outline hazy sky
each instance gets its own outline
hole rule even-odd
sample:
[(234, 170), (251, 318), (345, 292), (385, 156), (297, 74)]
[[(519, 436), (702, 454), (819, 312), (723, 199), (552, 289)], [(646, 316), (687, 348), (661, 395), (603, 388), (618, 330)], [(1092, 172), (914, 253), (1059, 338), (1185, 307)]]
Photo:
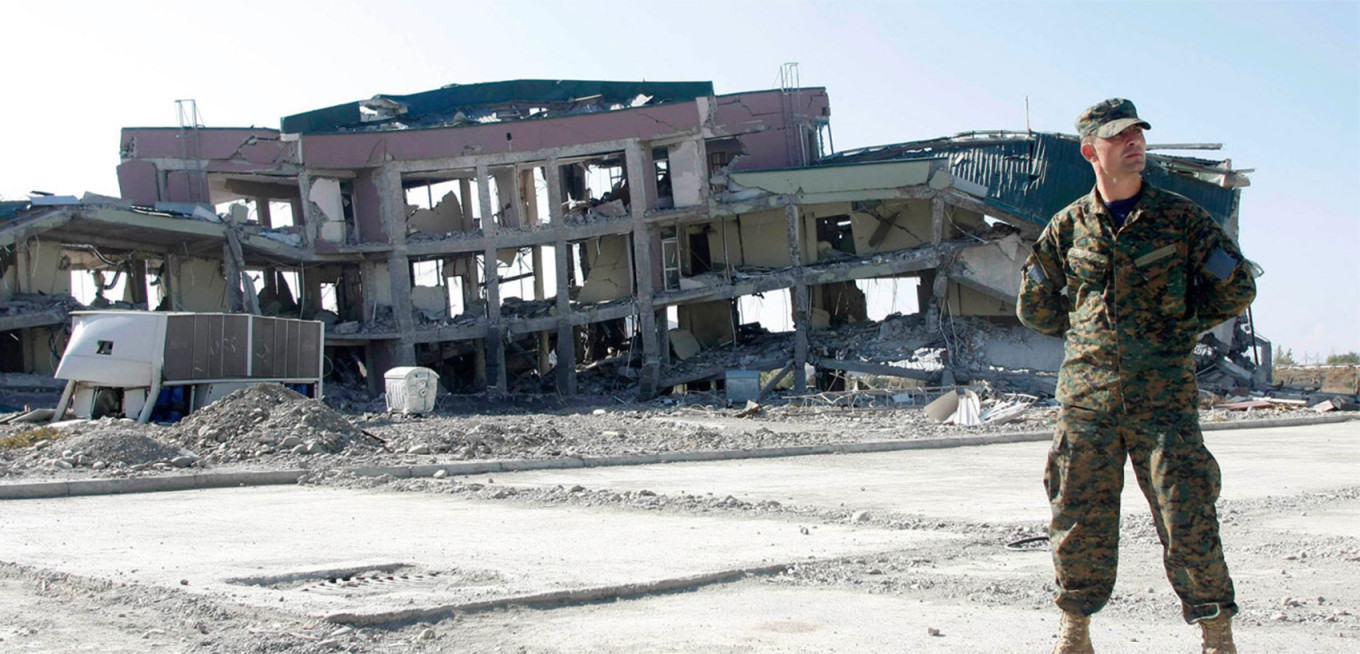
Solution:
[(1298, 354), (1360, 351), (1360, 200), (1346, 193), (1360, 189), (1360, 2), (819, 2), (530, 2), (425, 2), (332, 0), (325, 2), (7, 2), (0, 51), (6, 87), (1, 107), (0, 198), (23, 198), (29, 190), (116, 195), (119, 127), (175, 125), (174, 99), (195, 98), (207, 126), (277, 126), (280, 116), (387, 93), (412, 93), (450, 84), (528, 78), (712, 80), (718, 93), (772, 88), (782, 62), (799, 61), (802, 85), (828, 88), (837, 150), (980, 130), (1025, 128), (1025, 97), (1034, 130), (1071, 132), (1080, 109), (1108, 96), (1128, 97), (1153, 126), (1150, 142), (1215, 142), (1235, 166), (1256, 169), (1242, 195), (1241, 242), (1245, 254), (1266, 268), (1254, 310), (1259, 332)]

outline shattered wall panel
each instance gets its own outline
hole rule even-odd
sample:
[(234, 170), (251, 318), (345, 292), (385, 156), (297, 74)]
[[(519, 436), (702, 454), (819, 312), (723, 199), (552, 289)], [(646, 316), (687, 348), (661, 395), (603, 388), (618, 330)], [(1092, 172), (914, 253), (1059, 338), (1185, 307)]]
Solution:
[(581, 302), (589, 303), (604, 302), (628, 297), (633, 293), (630, 249), (630, 242), (627, 236), (604, 236), (589, 243), (586, 249), (590, 268), (590, 272), (577, 299)]
[[(740, 235), (737, 229), (728, 228), (729, 252), (738, 253), (740, 257), (733, 265), (775, 268), (789, 267), (792, 263), (789, 249), (788, 226), (784, 209), (780, 209), (740, 215)], [(716, 251), (721, 251), (721, 242)]]
[(733, 328), (732, 305), (729, 300), (691, 303), (680, 305), (677, 310), (678, 322), (681, 328), (689, 331), (705, 349), (730, 345), (735, 339)]
[(121, 197), (140, 205), (153, 206), (160, 199), (157, 181), (157, 171), (155, 165), (147, 161), (129, 160), (119, 164), (117, 171)]
[[(792, 128), (797, 131), (797, 124), (791, 124), (786, 119), (786, 113), (815, 118), (829, 115), (829, 101), (824, 88), (801, 88), (787, 95), (777, 90), (716, 96), (716, 123), (736, 132), (762, 125), (764, 129), (742, 133), (738, 138), (742, 142), (747, 155), (734, 162), (733, 170), (749, 170), (779, 168), (801, 165), (800, 157), (801, 147), (796, 134), (792, 136), (785, 130)], [(806, 153), (810, 163), (815, 153)]]
[(448, 306), (445, 287), (413, 285), (411, 301), (414, 309), (420, 312), (429, 320), (441, 320), (448, 317)]
[[(1012, 307), (1019, 290), (1021, 269), (1028, 255), (1029, 247), (1023, 242), (1018, 234), (1012, 234), (1000, 240), (967, 248), (959, 253), (953, 275), (979, 290), (989, 294), (996, 299), (1009, 301)], [(961, 309), (966, 309), (970, 305), (964, 305)]]
[(950, 314), (957, 316), (976, 316), (1013, 317), (1015, 313), (1015, 305), (1013, 300), (1009, 301), (998, 298), (991, 294), (982, 292), (955, 282), (950, 282), (948, 292)]
[(407, 221), (408, 230), (430, 234), (447, 234), (465, 230), (464, 217), (459, 199), (454, 192), (448, 191), (435, 205), (432, 209), (415, 209), (408, 207), (409, 217)]
[(678, 208), (702, 205), (704, 201), (704, 191), (708, 180), (707, 163), (703, 155), (700, 141), (686, 140), (669, 148), (669, 170), (674, 206)]
[(856, 212), (851, 214), (853, 233), (856, 252), (862, 255), (887, 252), (917, 247), (931, 241), (933, 228), (930, 203), (926, 201), (914, 202), (890, 202), (881, 204), (870, 212)]
[(220, 261), (195, 258), (185, 258), (180, 263), (180, 279), (179, 292), (183, 310), (193, 312), (228, 312), (226, 281)]
[[(57, 294), (66, 295), (71, 293), (71, 282), (70, 271), (62, 268), (63, 255), (61, 245), (36, 239), (28, 242), (27, 288), (21, 289), (30, 293)], [(7, 297), (17, 285), (6, 284), (2, 292)], [(6, 281), (10, 280), (11, 271), (6, 270)]]
[(376, 181), (377, 169), (370, 169), (363, 172), (354, 179), (352, 199), (353, 212), (361, 240), (367, 243), (390, 242), (381, 212), (381, 199), (379, 187)]
[(318, 229), (318, 238), (334, 243), (345, 243), (346, 235), (340, 181), (332, 178), (314, 178), (307, 198), (316, 208), (320, 212), (321, 224)]

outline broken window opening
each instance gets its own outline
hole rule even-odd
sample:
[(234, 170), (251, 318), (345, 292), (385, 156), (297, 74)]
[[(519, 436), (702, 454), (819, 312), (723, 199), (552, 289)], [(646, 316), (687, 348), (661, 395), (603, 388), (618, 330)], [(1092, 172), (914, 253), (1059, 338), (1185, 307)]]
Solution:
[(551, 213), (549, 209), (549, 198), (545, 166), (536, 166), (531, 170), (532, 188), (532, 200), (538, 224), (551, 224)]
[(624, 166), (624, 154), (617, 152), (559, 165), (562, 188), (562, 216), (569, 223), (579, 223), (602, 219), (622, 218), (627, 216), (630, 199), (630, 190)]
[(320, 285), (321, 290), (320, 305), (323, 310), (329, 311), (338, 315), (340, 310), (338, 300), (337, 284), (330, 282), (322, 282)]
[(360, 239), (360, 228), (354, 208), (354, 193), (352, 180), (340, 180), (340, 202), (343, 223), (347, 230), (346, 242), (350, 244), (357, 244)]
[(759, 294), (738, 297), (738, 327), (739, 335), (749, 333), (754, 334), (788, 332), (794, 329), (792, 314), (793, 308), (791, 289), (782, 289)]
[(680, 245), (675, 227), (661, 229), (661, 240), (664, 289), (669, 290), (679, 290), (681, 274), (680, 267)]
[(411, 266), (412, 276), (411, 301), (413, 310), (426, 321), (435, 322), (445, 320), (450, 317), (449, 289), (444, 282), (442, 259), (414, 261)]
[(830, 258), (835, 258), (841, 255), (857, 256), (853, 232), (851, 215), (845, 214), (816, 219), (816, 234), (818, 257), (818, 261)]
[(710, 139), (705, 142), (705, 150), (707, 152), (708, 178), (717, 175), (725, 175), (733, 164), (743, 153), (741, 142), (734, 138), (722, 138), (720, 139)]
[(669, 148), (661, 147), (652, 150), (656, 191), (656, 209), (670, 209), (675, 207), (672, 186), (669, 157)]
[(493, 169), (488, 171), (487, 187), (492, 213), (491, 218), (498, 227), (512, 227), (518, 224), (507, 224), (507, 214), (512, 207), (509, 201), (511, 188), (502, 188), (502, 177), (514, 169)]
[(703, 225), (702, 227), (689, 231), (688, 238), (688, 248), (689, 254), (687, 258), (688, 270), (691, 275), (699, 275), (712, 271), (713, 267), (710, 244), (710, 236), (714, 230), (711, 225)]
[(248, 271), (253, 287), (256, 291), (258, 304), (262, 314), (267, 316), (290, 317), (301, 317), (301, 309), (295, 289), (300, 289), (297, 283), (297, 274), (270, 268), (264, 270)]
[(441, 236), (467, 232), (475, 228), (473, 221), (468, 217), (467, 204), (462, 196), (466, 180), (453, 179), (445, 181), (430, 180), (423, 184), (406, 188), (405, 192), (406, 210), (406, 222), (408, 234), (422, 234)]
[(916, 276), (877, 278), (856, 280), (855, 284), (865, 295), (868, 319), (872, 321), (881, 321), (892, 315), (912, 315), (920, 312), (919, 289), (922, 280)]
[(297, 218), (294, 215), (292, 203), (288, 202), (268, 201), (269, 227), (275, 229), (294, 227), (298, 226)]

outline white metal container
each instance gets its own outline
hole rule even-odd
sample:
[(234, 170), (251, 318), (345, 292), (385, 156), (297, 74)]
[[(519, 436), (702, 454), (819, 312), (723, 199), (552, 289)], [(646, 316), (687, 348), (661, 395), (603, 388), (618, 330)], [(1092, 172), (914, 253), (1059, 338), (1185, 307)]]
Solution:
[(69, 406), (77, 417), (124, 416), (146, 423), (157, 411), (171, 420), (200, 408), (230, 391), (263, 382), (279, 382), (317, 399), (322, 396), (324, 332), (320, 322), (238, 314), (128, 311), (72, 311), (72, 335), (54, 376), (69, 381), (53, 417), (61, 420)]
[(422, 367), (393, 367), (384, 374), (387, 411), (408, 414), (431, 413), (435, 408), (438, 374), (432, 370)]

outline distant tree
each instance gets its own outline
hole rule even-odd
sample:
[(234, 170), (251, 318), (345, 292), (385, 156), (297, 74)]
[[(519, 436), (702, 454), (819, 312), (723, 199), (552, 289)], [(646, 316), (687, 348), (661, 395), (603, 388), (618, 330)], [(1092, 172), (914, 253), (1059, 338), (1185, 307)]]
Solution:
[(1327, 357), (1325, 361), (1326, 365), (1360, 365), (1360, 353), (1352, 351), (1344, 354), (1332, 354)]
[(1274, 365), (1281, 366), (1289, 366), (1296, 365), (1296, 361), (1294, 359), (1292, 349), (1286, 350), (1281, 346), (1277, 346), (1274, 357)]

